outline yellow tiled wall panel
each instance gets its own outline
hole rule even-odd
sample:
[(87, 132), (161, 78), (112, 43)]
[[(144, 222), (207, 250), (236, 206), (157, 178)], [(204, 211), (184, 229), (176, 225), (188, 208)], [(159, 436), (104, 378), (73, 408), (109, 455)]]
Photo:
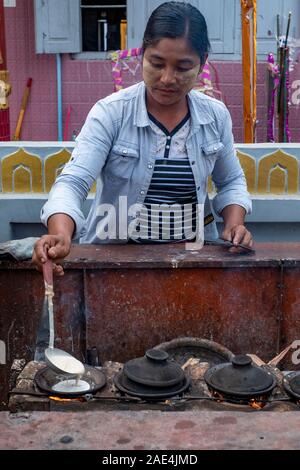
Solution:
[[(37, 148), (35, 153), (29, 153), (25, 148), (21, 148), (14, 152), (1, 157), (1, 167), (2, 191), (6, 193), (48, 193), (57, 177), (70, 157), (71, 152), (64, 148), (55, 153), (51, 153), (45, 157), (39, 157), (39, 148)], [(299, 193), (299, 161), (297, 157), (281, 149), (275, 148), (273, 152), (268, 149), (263, 156), (256, 158), (248, 153), (241, 150), (237, 149), (237, 155), (240, 161), (246, 177), (249, 192), (253, 194), (285, 194), (287, 195)], [(211, 178), (208, 179), (208, 191), (214, 194), (215, 188)], [(92, 194), (96, 189), (96, 182), (91, 189)]]

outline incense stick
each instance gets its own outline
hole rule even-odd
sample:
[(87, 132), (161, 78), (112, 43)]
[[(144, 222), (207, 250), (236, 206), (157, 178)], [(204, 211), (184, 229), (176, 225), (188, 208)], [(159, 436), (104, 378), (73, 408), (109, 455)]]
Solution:
[(277, 63), (279, 63), (280, 59), (280, 38), (281, 34), (280, 27), (280, 16), (281, 15), (277, 14)]
[(289, 12), (287, 27), (285, 42), (285, 48), (287, 48), (288, 38), (290, 29), (291, 19), (291, 14), (293, 13)]

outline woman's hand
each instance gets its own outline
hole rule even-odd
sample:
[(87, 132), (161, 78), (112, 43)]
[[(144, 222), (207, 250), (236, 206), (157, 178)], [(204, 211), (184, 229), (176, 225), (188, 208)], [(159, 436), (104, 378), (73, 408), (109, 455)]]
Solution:
[(253, 244), (253, 240), (252, 235), (246, 228), (244, 224), (245, 210), (244, 208), (236, 204), (232, 204), (225, 207), (221, 214), (224, 220), (224, 229), (221, 238), (231, 242), (235, 245), (241, 244), (246, 246), (252, 248)]
[(49, 234), (42, 237), (36, 242), (32, 258), (32, 261), (36, 266), (39, 271), (42, 271), (42, 266), (47, 260), (49, 258), (55, 261), (53, 264), (53, 273), (61, 277), (64, 274), (63, 267), (58, 263), (70, 253), (72, 236), (75, 230), (75, 224), (72, 218), (66, 214), (62, 213), (55, 213), (48, 220), (48, 228)]
[(235, 245), (241, 244), (246, 246), (250, 248), (252, 248), (253, 244), (253, 240), (251, 232), (248, 231), (244, 225), (240, 224), (237, 224), (230, 227), (226, 226), (222, 233), (221, 239), (227, 240), (231, 242)]
[(36, 266), (39, 271), (42, 271), (42, 265), (50, 258), (54, 261), (53, 266), (53, 271), (55, 275), (61, 276), (65, 275), (62, 267), (59, 263), (69, 254), (71, 247), (71, 238), (64, 234), (59, 234), (57, 235), (45, 235), (40, 238), (36, 243), (34, 247), (34, 253), (33, 251), (32, 261)]

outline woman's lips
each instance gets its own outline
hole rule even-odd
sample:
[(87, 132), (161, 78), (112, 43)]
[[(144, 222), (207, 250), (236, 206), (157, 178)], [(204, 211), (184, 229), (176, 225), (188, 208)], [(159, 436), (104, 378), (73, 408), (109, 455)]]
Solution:
[(155, 89), (160, 92), (169, 94), (176, 93), (176, 90), (160, 89)]

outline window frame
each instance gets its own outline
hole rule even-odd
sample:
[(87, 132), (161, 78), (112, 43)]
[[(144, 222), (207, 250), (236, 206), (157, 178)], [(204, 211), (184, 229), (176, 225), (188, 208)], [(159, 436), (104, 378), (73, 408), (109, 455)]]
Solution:
[[(73, 60), (109, 60), (112, 51), (110, 50), (108, 51), (83, 51), (76, 53), (71, 53)], [(81, 29), (80, 33), (81, 37), (81, 48), (83, 47), (82, 38), (82, 31), (83, 27), (82, 22), (82, 9), (102, 8), (106, 7), (111, 8), (126, 8), (126, 17), (128, 10), (128, 0), (126, 0), (126, 5), (118, 5), (118, 0), (115, 0), (115, 5), (82, 5), (82, 1), (80, 0), (80, 19)]]

